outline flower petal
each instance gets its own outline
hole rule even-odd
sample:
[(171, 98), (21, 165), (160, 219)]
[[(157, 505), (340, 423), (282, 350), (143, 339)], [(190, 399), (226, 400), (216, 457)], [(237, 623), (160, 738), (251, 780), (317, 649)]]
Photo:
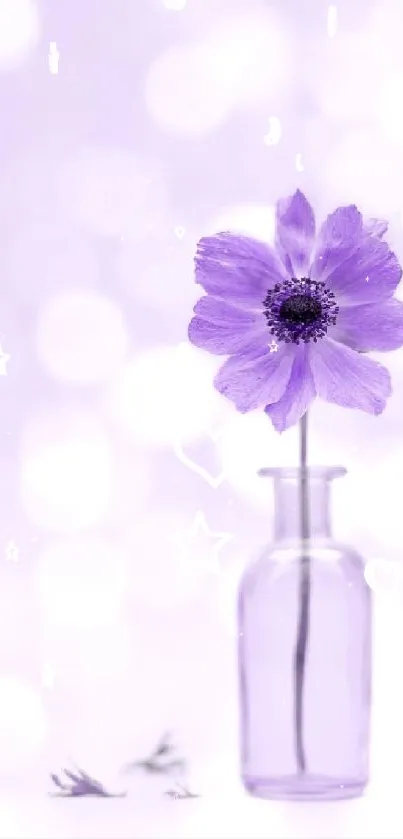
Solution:
[(293, 196), (278, 200), (276, 210), (276, 245), (283, 258), (284, 263), (290, 275), (302, 276), (308, 272), (315, 233), (315, 218), (314, 211), (303, 193), (298, 189)]
[(276, 283), (283, 281), (288, 277), (279, 257), (269, 245), (247, 237), (226, 232), (199, 240), (195, 261), (196, 267), (196, 281), (210, 294), (226, 299), (235, 304), (248, 308), (259, 308), (267, 293)]
[(354, 205), (338, 209), (326, 219), (319, 232), (317, 245), (311, 269), (311, 277), (316, 280), (322, 280), (336, 294), (338, 305), (356, 305), (378, 301), (392, 296), (401, 278), (401, 269), (397, 259), (386, 242), (382, 241), (381, 234), (383, 223), (377, 220), (371, 220), (375, 226), (376, 235), (371, 235), (368, 229), (368, 222), (364, 223), (361, 215)]
[(332, 271), (327, 278), (326, 284), (336, 296), (338, 305), (344, 305), (348, 306), (379, 302), (393, 296), (402, 275), (402, 270), (396, 256), (390, 249), (387, 243), (377, 238), (371, 237), (364, 237), (353, 253), (341, 264)]
[[(209, 295), (205, 295), (198, 300), (193, 309), (194, 313), (201, 318), (215, 324), (224, 326), (225, 325), (232, 327), (234, 329), (255, 324), (265, 325), (266, 320), (263, 314), (263, 309), (259, 312), (249, 310), (237, 307), (219, 298)], [(266, 330), (268, 334), (268, 327), (266, 326)]]
[(62, 782), (57, 774), (51, 772), (50, 777), (56, 786), (63, 790), (67, 789), (66, 785)]
[(261, 347), (261, 352), (268, 346), (271, 339), (265, 319), (262, 314), (237, 308), (223, 301), (208, 295), (202, 298), (195, 304), (194, 311), (197, 316), (190, 321), (188, 332), (188, 336), (191, 343), (214, 354), (231, 355), (251, 350), (255, 347)]
[(331, 339), (325, 338), (319, 342), (311, 353), (310, 364), (316, 390), (318, 397), (343, 407), (356, 408), (375, 415), (379, 414), (384, 410), (387, 398), (391, 395), (392, 390), (390, 376), (388, 370), (378, 363)]
[(360, 352), (395, 350), (403, 345), (403, 303), (393, 298), (377, 305), (372, 304), (341, 308), (337, 317), (337, 323), (328, 333), (332, 339), (343, 343)]
[(381, 239), (386, 233), (388, 229), (388, 221), (374, 218), (364, 219), (364, 231), (370, 235), (377, 237)]
[(230, 357), (219, 370), (214, 382), (216, 389), (232, 401), (240, 412), (247, 412), (277, 401), (282, 397), (290, 377), (295, 351), (290, 345), (282, 344), (276, 352), (271, 353), (268, 349), (263, 353), (254, 352), (246, 355), (241, 354)]
[(314, 257), (311, 268), (311, 278), (317, 280), (325, 280), (334, 269), (340, 265), (355, 251), (363, 236), (363, 219), (358, 210), (354, 205), (340, 207), (330, 214), (322, 225), (318, 234)]
[(290, 378), (284, 394), (279, 401), (267, 406), (265, 410), (277, 431), (282, 432), (296, 424), (306, 412), (310, 404), (316, 395), (314, 382), (309, 363), (309, 348), (305, 345), (298, 347), (294, 360)]

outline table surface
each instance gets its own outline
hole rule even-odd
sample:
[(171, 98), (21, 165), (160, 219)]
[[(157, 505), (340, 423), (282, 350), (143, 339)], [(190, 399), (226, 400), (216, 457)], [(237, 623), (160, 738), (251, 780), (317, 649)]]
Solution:
[(240, 787), (224, 791), (212, 791), (193, 799), (174, 799), (162, 794), (154, 784), (131, 790), (126, 798), (97, 799), (85, 798), (70, 799), (52, 798), (37, 791), (33, 794), (13, 792), (0, 797), (0, 839), (267, 839), (344, 839), (380, 839), (381, 835), (393, 839), (403, 839), (403, 805), (396, 793), (387, 795), (385, 791), (370, 788), (364, 798), (345, 802), (313, 803), (289, 803), (260, 801), (247, 796)]

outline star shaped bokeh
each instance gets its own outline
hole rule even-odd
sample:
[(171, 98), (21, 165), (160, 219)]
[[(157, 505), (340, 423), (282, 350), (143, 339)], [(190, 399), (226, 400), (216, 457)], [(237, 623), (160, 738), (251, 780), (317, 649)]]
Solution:
[(222, 571), (221, 553), (225, 546), (234, 538), (234, 534), (222, 531), (214, 531), (209, 527), (204, 512), (199, 509), (195, 515), (188, 533), (185, 539), (185, 549), (187, 556), (193, 567), (203, 574), (209, 574), (220, 575)]

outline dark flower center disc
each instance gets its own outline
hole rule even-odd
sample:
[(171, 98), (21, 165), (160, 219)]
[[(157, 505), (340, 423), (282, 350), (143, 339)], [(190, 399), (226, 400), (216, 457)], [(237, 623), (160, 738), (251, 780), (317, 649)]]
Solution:
[(336, 304), (334, 293), (326, 287), (324, 282), (318, 282), (307, 277), (297, 278), (291, 277), (269, 289), (263, 302), (263, 310), (270, 332), (277, 340), (297, 344), (301, 342), (307, 343), (311, 341), (315, 343), (326, 335), (328, 328), (336, 323), (339, 308)]
[(314, 323), (317, 319), (321, 317), (322, 309), (320, 302), (309, 295), (303, 294), (297, 294), (286, 299), (281, 305), (278, 314), (280, 321), (285, 321), (291, 324), (304, 324), (306, 325)]

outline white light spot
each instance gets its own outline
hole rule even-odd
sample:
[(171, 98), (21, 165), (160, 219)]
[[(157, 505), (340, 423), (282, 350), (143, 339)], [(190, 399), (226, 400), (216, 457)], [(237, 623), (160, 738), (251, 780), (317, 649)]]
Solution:
[(368, 119), (374, 111), (373, 95), (378, 85), (378, 51), (376, 45), (366, 29), (359, 33), (347, 33), (339, 36), (334, 42), (329, 51), (329, 43), (325, 42), (320, 64), (322, 71), (318, 74), (315, 67), (315, 83), (313, 87), (317, 96), (322, 114), (335, 119), (357, 120)]
[(261, 506), (267, 511), (270, 488), (268, 481), (258, 475), (258, 471), (263, 465), (278, 466), (293, 465), (295, 460), (294, 447), (297, 444), (295, 438), (298, 429), (291, 429), (287, 435), (280, 436), (267, 422), (267, 418), (264, 412), (256, 411), (244, 415), (236, 414), (224, 425), (216, 446), (217, 457), (228, 482), (236, 491), (254, 505)]
[(403, 142), (403, 117), (399, 107), (403, 94), (403, 72), (401, 70), (396, 72), (384, 81), (380, 88), (376, 112), (377, 120), (383, 134), (387, 138), (401, 146)]
[(49, 67), (50, 72), (53, 76), (58, 74), (59, 61), (60, 55), (58, 51), (56, 42), (52, 41), (49, 46), (49, 57), (48, 55)]
[(226, 121), (235, 108), (266, 103), (269, 96), (283, 92), (290, 79), (292, 64), (292, 52), (289, 48), (282, 30), (273, 14), (269, 11), (248, 9), (247, 13), (230, 13), (226, 15), (216, 16), (210, 33), (202, 41), (172, 46), (156, 58), (149, 71), (145, 92), (146, 105), (151, 116), (162, 128), (175, 134), (190, 135), (202, 135), (213, 131)]
[(0, 0), (0, 67), (7, 69), (13, 69), (21, 65), (37, 45), (40, 33), (39, 20), (37, 9), (32, 0)]
[(176, 236), (179, 240), (182, 240), (185, 234), (185, 229), (181, 226), (176, 226), (174, 231)]
[(82, 147), (75, 155), (65, 161), (58, 174), (57, 185), (61, 201), (73, 218), (78, 220), (93, 232), (100, 235), (119, 239), (124, 238), (137, 240), (154, 232), (166, 223), (167, 209), (167, 193), (160, 165), (125, 150), (97, 147)]
[(367, 216), (382, 217), (401, 210), (401, 191), (399, 185), (403, 176), (403, 163), (400, 149), (391, 145), (383, 136), (374, 130), (369, 133), (365, 130), (357, 130), (346, 135), (327, 156), (323, 174), (324, 182), (333, 202), (343, 204), (356, 203)]
[(92, 526), (102, 518), (108, 508), (111, 497), (112, 454), (108, 439), (103, 429), (96, 420), (84, 415), (75, 415), (65, 410), (58, 415), (50, 415), (31, 423), (28, 427), (23, 438), (20, 462), (20, 489), (24, 507), (31, 520), (37, 525), (53, 531), (69, 531)]
[(146, 82), (145, 95), (146, 105), (150, 115), (161, 128), (174, 134), (185, 135), (197, 135), (208, 134), (224, 122), (232, 109), (235, 94), (230, 82), (223, 73), (216, 74), (211, 52), (208, 44), (194, 43), (177, 46), (172, 46), (157, 56), (150, 68)]
[(295, 157), (295, 166), (297, 171), (299, 172), (303, 172), (304, 170), (304, 166), (302, 160), (302, 155), (301, 153), (297, 153)]
[(81, 289), (95, 287), (99, 278), (98, 256), (90, 238), (76, 228), (70, 229), (65, 221), (53, 223), (51, 222), (37, 221), (26, 227), (22, 227), (12, 239), (6, 268), (10, 292), (24, 303), (34, 303), (36, 307), (43, 297), (56, 294), (61, 288), (68, 288), (70, 292), (76, 285)]
[(223, 413), (222, 400), (214, 389), (212, 384), (219, 362), (188, 344), (171, 347), (158, 347), (138, 355), (126, 366), (112, 387), (108, 401), (112, 416), (120, 427), (127, 432), (132, 439), (146, 445), (172, 447), (173, 441), (180, 440), (182, 444), (198, 438), (211, 426), (216, 417)]
[(187, 4), (187, 0), (163, 0), (164, 5), (167, 10), (176, 11), (180, 11), (184, 10)]
[(228, 10), (226, 14), (215, 16), (211, 34), (205, 39), (210, 51), (208, 57), (217, 81), (231, 85), (235, 107), (266, 106), (270, 97), (276, 97), (284, 93), (292, 77), (293, 59), (293, 52), (285, 31), (274, 12), (267, 8), (249, 8), (245, 11)]
[(336, 5), (331, 4), (328, 8), (327, 19), (327, 31), (328, 37), (332, 39), (335, 35), (337, 31), (338, 23), (338, 11)]
[(11, 836), (14, 839), (23, 839), (28, 836), (27, 829), (28, 822), (32, 825), (32, 817), (27, 819), (26, 813), (23, 815), (20, 808), (18, 815), (11, 799), (6, 808), (3, 804), (0, 825), (0, 839), (10, 839)]
[(0, 679), (0, 771), (9, 774), (16, 770), (20, 770), (32, 764), (43, 744), (46, 734), (46, 720), (40, 697), (29, 685), (12, 677), (2, 675)]
[(277, 352), (279, 347), (275, 340), (273, 340), (270, 345), (270, 353), (275, 352)]
[(382, 559), (371, 559), (366, 564), (364, 573), (366, 581), (372, 590), (380, 594), (388, 594), (386, 595), (398, 594), (403, 599), (403, 563), (398, 561)]
[(43, 687), (47, 689), (52, 689), (55, 687), (56, 679), (56, 675), (54, 669), (51, 664), (45, 663), (42, 669), (42, 679), (41, 679)]
[(1, 346), (0, 349), (0, 376), (5, 376), (7, 375), (7, 371), (6, 366), (9, 360), (10, 360), (10, 356), (2, 350)]
[(18, 562), (19, 556), (19, 552), (16, 543), (12, 540), (10, 540), (7, 545), (6, 550), (6, 561), (14, 563)]
[(228, 230), (272, 243), (274, 241), (275, 229), (275, 208), (270, 205), (240, 205), (236, 206), (223, 208), (219, 215), (213, 219), (209, 227), (209, 232), (214, 233), (220, 230)]
[(318, 96), (322, 114), (336, 120), (347, 120), (356, 125), (365, 121), (375, 120), (380, 130), (384, 133), (402, 137), (402, 122), (398, 105), (401, 99), (402, 81), (401, 47), (400, 42), (396, 43), (399, 26), (392, 26), (397, 16), (389, 11), (384, 17), (389, 19), (386, 33), (380, 23), (368, 16), (362, 27), (338, 35), (331, 45), (324, 43), (322, 47), (323, 52), (319, 59), (320, 73), (316, 72), (317, 63), (313, 64), (315, 76), (312, 86)]
[(278, 144), (281, 138), (282, 134), (281, 121), (276, 117), (270, 117), (269, 121), (269, 125), (268, 132), (264, 136), (264, 144), (267, 146), (273, 146)]
[(43, 620), (47, 626), (64, 627), (98, 627), (113, 624), (120, 619), (126, 579), (127, 558), (117, 545), (89, 536), (87, 537), (67, 539), (48, 545), (40, 558), (37, 578), (38, 592)]
[(36, 332), (37, 351), (40, 360), (46, 369), (57, 379), (83, 384), (98, 383), (109, 379), (125, 358), (129, 343), (129, 339), (121, 311), (113, 301), (97, 293), (88, 291), (62, 292), (48, 299), (39, 315)]
[(179, 247), (173, 230), (172, 243), (167, 247), (151, 249), (147, 246), (147, 252), (140, 256), (137, 244), (133, 242), (124, 243), (120, 246), (116, 261), (116, 278), (133, 301), (135, 306), (139, 306), (142, 301), (174, 322), (181, 320), (181, 327), (188, 322), (189, 314), (200, 295), (200, 291), (192, 279), (194, 271), (194, 258), (197, 236), (190, 236), (187, 230), (183, 240), (183, 247)]

